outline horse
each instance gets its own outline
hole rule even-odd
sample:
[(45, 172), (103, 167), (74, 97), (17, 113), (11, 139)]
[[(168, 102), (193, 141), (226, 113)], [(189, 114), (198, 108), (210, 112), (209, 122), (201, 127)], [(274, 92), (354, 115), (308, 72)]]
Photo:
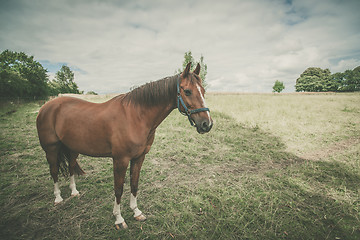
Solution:
[(40, 144), (46, 155), (54, 185), (55, 205), (63, 201), (58, 182), (58, 175), (59, 171), (70, 176), (70, 186), (72, 196), (79, 195), (75, 182), (74, 174), (81, 175), (85, 173), (81, 168), (76, 160), (79, 154), (95, 157), (112, 157), (113, 161), (114, 188), (115, 196), (113, 214), (116, 218), (115, 229), (124, 229), (128, 227), (121, 214), (120, 205), (126, 171), (130, 163), (130, 185), (131, 189), (130, 206), (134, 213), (134, 218), (138, 221), (146, 221), (146, 216), (138, 209), (137, 202), (138, 184), (140, 172), (143, 162), (153, 143), (156, 129), (161, 123), (176, 107), (182, 115), (187, 116), (191, 125), (195, 127), (200, 134), (209, 132), (213, 126), (213, 122), (210, 116), (210, 110), (206, 106), (204, 98), (204, 90), (200, 76), (200, 65), (198, 64), (193, 72), (190, 71), (190, 62), (182, 73), (156, 81), (147, 83), (127, 93), (119, 95), (103, 103), (91, 103), (77, 98), (67, 97), (58, 97), (44, 104), (39, 111), (36, 123)]

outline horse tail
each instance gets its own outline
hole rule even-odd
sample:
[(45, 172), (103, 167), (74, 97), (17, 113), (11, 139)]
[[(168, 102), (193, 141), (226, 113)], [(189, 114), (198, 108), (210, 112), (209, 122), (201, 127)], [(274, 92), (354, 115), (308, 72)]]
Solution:
[(74, 170), (77, 175), (84, 175), (85, 173), (81, 168), (78, 163), (76, 160)]
[(58, 159), (57, 163), (60, 171), (63, 176), (65, 177), (69, 177), (69, 168), (70, 154), (70, 150), (65, 145), (61, 143), (60, 148), (58, 154)]
[[(58, 153), (58, 163), (59, 169), (63, 176), (65, 177), (69, 177), (69, 167), (71, 159), (71, 153), (70, 149), (63, 144), (61, 143), (59, 152)], [(84, 175), (85, 173), (81, 168), (75, 159), (75, 163), (74, 170), (77, 175)]]

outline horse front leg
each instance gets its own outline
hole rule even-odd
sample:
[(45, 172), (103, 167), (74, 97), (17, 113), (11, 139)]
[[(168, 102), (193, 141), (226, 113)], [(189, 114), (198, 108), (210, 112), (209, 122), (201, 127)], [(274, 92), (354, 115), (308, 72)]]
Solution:
[(137, 195), (139, 178), (140, 172), (145, 156), (145, 154), (140, 157), (135, 159), (131, 159), (130, 172), (131, 193), (130, 198), (130, 208), (133, 210), (134, 214), (134, 218), (138, 221), (144, 221), (146, 220), (146, 216), (138, 209), (137, 202)]
[(116, 219), (115, 224), (116, 229), (125, 229), (128, 227), (124, 219), (121, 214), (120, 206), (121, 198), (123, 192), (123, 188), (126, 171), (130, 160), (130, 158), (113, 158), (114, 183), (115, 199), (113, 213)]

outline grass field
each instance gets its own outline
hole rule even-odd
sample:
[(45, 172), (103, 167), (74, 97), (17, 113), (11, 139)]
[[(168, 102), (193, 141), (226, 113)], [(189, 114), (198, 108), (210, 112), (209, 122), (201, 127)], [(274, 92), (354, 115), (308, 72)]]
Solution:
[[(60, 176), (60, 185), (64, 202), (54, 207), (53, 185), (44, 154), (38, 142), (35, 124), (36, 115), (41, 104), (35, 103), (2, 105), (0, 112), (0, 209), (0, 239), (360, 239), (360, 94), (303, 95), (293, 94), (254, 94), (232, 95), (210, 94), (206, 97), (215, 124), (210, 134), (198, 135), (185, 118), (174, 110), (158, 129), (154, 144), (146, 159), (141, 172), (138, 202), (139, 207), (149, 219), (142, 223), (134, 221), (129, 206), (129, 172), (127, 176), (122, 205), (122, 213), (130, 228), (125, 231), (114, 230), (112, 211), (114, 197), (111, 159), (80, 156), (79, 162), (87, 174), (77, 178), (77, 187), (81, 194), (79, 198), (71, 198), (67, 180)], [(105, 101), (101, 97), (91, 101)]]

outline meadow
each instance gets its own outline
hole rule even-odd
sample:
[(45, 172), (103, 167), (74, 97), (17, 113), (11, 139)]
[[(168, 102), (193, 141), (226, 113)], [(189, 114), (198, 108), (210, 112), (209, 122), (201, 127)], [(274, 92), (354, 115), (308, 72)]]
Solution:
[[(189, 124), (187, 119), (174, 110), (158, 128), (153, 146), (144, 163), (140, 177), (138, 206), (149, 218), (144, 222), (136, 222), (129, 207), (130, 188), (128, 171), (122, 202), (122, 213), (130, 229), (123, 231), (116, 231), (113, 224), (115, 220), (112, 214), (114, 197), (113, 190), (112, 159), (79, 156), (79, 163), (87, 174), (76, 179), (80, 197), (70, 198), (69, 180), (60, 176), (60, 186), (64, 202), (54, 207), (53, 185), (44, 153), (39, 144), (35, 124), (37, 113), (43, 102), (33, 102), (20, 104), (10, 103), (0, 105), (0, 239), (360, 239), (360, 93), (336, 94), (213, 94), (205, 96), (214, 122), (214, 128), (207, 134), (200, 135)], [(108, 97), (97, 97), (89, 100), (97, 102), (105, 101)]]

